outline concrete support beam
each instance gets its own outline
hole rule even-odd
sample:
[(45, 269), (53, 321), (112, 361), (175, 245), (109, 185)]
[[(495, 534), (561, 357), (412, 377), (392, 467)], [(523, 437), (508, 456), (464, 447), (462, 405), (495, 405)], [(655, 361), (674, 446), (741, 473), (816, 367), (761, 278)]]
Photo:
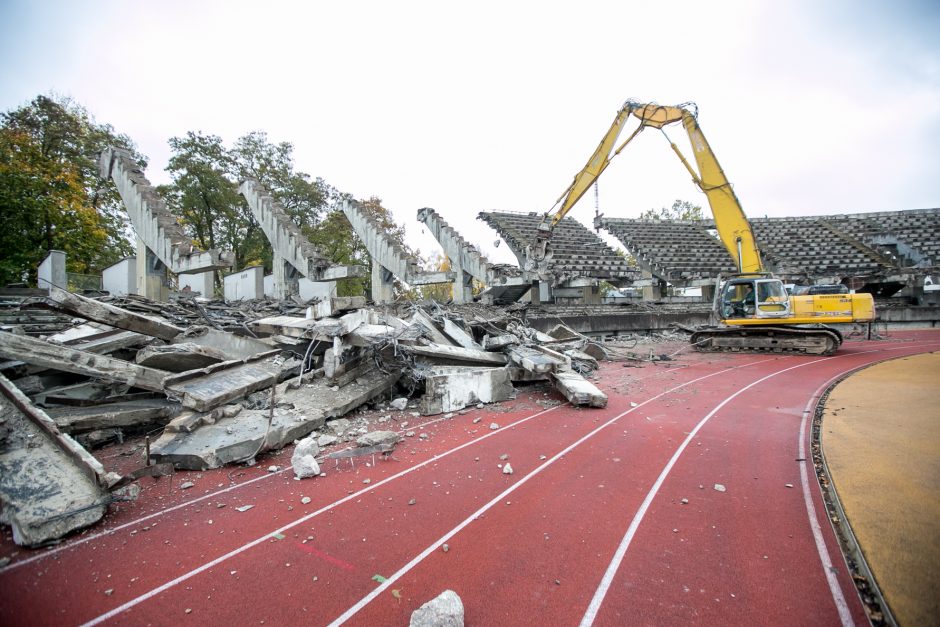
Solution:
[(234, 253), (215, 250), (200, 251), (193, 246), (192, 241), (186, 234), (153, 188), (127, 150), (107, 146), (99, 155), (99, 174), (101, 178), (113, 180), (121, 197), (138, 238), (171, 271), (178, 274), (195, 273), (231, 267), (234, 261)]
[(421, 285), (441, 283), (453, 283), (456, 274), (452, 272), (422, 272), (413, 258), (406, 254), (399, 244), (387, 236), (387, 234), (357, 202), (347, 200), (343, 202), (342, 208), (353, 229), (365, 245), (373, 261), (373, 301), (378, 302), (391, 302), (387, 292), (389, 282), (388, 277), (377, 271), (377, 267), (411, 285)]
[(136, 294), (157, 302), (167, 302), (169, 293), (167, 282), (167, 271), (166, 267), (140, 237), (137, 241), (137, 255), (135, 263), (136, 275)]
[(390, 303), (394, 301), (394, 281), (392, 272), (383, 266), (374, 258), (372, 260), (372, 278), (371, 289), (372, 301), (376, 303)]
[(268, 191), (257, 180), (247, 179), (240, 184), (239, 191), (246, 200), (252, 213), (271, 245), (274, 253), (274, 267), (275, 297), (281, 299), (287, 299), (298, 293), (297, 279), (302, 276), (312, 281), (324, 281), (363, 276), (366, 270), (357, 266), (334, 266), (303, 234), (301, 230)]

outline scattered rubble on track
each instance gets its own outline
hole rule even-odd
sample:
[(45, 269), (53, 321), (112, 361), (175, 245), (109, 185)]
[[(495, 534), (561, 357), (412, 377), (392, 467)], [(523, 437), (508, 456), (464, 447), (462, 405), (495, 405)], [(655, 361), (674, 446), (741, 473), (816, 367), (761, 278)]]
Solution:
[[(553, 386), (573, 405), (604, 408), (608, 396), (589, 380), (602, 360), (647, 361), (655, 354), (631, 339), (599, 343), (559, 325), (546, 334), (528, 326), (519, 306), (404, 304), (365, 307), (362, 299), (331, 298), (309, 307), (289, 301), (208, 302), (182, 298), (171, 302), (153, 302), (138, 296), (90, 298), (52, 287), (46, 297), (0, 300), (0, 499), (4, 505), (0, 520), (12, 526), (17, 544), (41, 546), (100, 519), (114, 500), (130, 498), (135, 478), (181, 470), (203, 470), (240, 462), (253, 464), (258, 456), (300, 441), (292, 461), (297, 478), (318, 476), (322, 460), (391, 453), (399, 437), (393, 432), (369, 431), (370, 425), (350, 413), (368, 404), (416, 416), (449, 415), (516, 397), (516, 386), (537, 382)], [(148, 437), (140, 468), (124, 477), (108, 474), (87, 450), (143, 434)], [(325, 455), (322, 448), (355, 440), (356, 448)]]

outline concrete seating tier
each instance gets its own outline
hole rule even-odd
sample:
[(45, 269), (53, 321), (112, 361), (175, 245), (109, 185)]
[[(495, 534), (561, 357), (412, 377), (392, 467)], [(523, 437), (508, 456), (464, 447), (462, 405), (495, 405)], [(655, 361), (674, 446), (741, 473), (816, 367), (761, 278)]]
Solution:
[(637, 257), (638, 261), (655, 276), (670, 281), (692, 280), (715, 277), (719, 272), (727, 274), (735, 271), (734, 263), (720, 241), (707, 230), (706, 225), (698, 221), (683, 221), (643, 219), (600, 218), (599, 225), (621, 241), (630, 253)]
[[(552, 259), (551, 269), (555, 274), (569, 278), (580, 277), (624, 281), (635, 280), (639, 274), (629, 263), (628, 259), (620, 255), (595, 234), (578, 221), (571, 218), (565, 218), (554, 229), (551, 243)], [(478, 217), (495, 229), (507, 244), (520, 262), (524, 263), (526, 247), (532, 243), (542, 217), (540, 213), (481, 212)]]
[(883, 256), (849, 234), (841, 231), (823, 217), (797, 217), (793, 218), (760, 218), (750, 220), (755, 237), (768, 265), (779, 268), (798, 269), (810, 276), (854, 276), (875, 274), (888, 268), (891, 264)]

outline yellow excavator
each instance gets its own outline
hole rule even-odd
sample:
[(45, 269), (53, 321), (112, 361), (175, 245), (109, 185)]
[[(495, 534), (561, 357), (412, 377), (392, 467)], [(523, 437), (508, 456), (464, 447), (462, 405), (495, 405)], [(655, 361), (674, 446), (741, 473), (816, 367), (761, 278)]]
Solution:
[[(871, 322), (876, 317), (871, 294), (835, 294), (789, 295), (781, 281), (766, 270), (750, 226), (739, 201), (702, 132), (697, 120), (697, 108), (693, 103), (665, 106), (628, 100), (618, 112), (614, 121), (585, 167), (580, 171), (552, 209), (543, 216), (532, 244), (527, 250), (527, 267), (544, 273), (551, 256), (551, 238), (553, 230), (619, 153), (644, 129), (651, 128), (661, 131), (699, 189), (705, 193), (712, 212), (718, 236), (736, 264), (737, 274), (725, 278), (718, 276), (713, 309), (718, 325), (700, 327), (691, 335), (691, 341), (699, 351), (770, 351), (828, 355), (836, 351), (842, 343), (842, 333), (826, 324)], [(694, 169), (674, 142), (667, 137), (663, 127), (680, 122), (689, 137), (698, 170)], [(632, 118), (639, 120), (639, 126), (615, 149), (620, 133)]]

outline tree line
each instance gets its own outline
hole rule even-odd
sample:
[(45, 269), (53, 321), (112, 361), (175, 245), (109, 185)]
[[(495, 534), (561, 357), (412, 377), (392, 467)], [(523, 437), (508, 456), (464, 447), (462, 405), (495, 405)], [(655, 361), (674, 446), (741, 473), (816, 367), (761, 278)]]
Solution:
[[(35, 285), (36, 268), (50, 249), (66, 252), (68, 272), (99, 274), (105, 268), (134, 252), (133, 235), (114, 183), (98, 178), (97, 155), (108, 144), (127, 149), (144, 169), (148, 163), (131, 138), (98, 121), (81, 105), (66, 97), (40, 95), (24, 106), (0, 114), (0, 286), (24, 281)], [(351, 197), (321, 179), (295, 169), (292, 143), (273, 143), (262, 130), (249, 132), (227, 147), (219, 136), (193, 131), (170, 139), (171, 156), (167, 169), (172, 182), (156, 188), (196, 246), (232, 251), (235, 255), (234, 271), (257, 264), (272, 269), (272, 249), (237, 188), (240, 181), (250, 177), (262, 183), (322, 254), (338, 265), (370, 265), (369, 255), (336, 202)], [(409, 253), (421, 257), (404, 243), (405, 232), (377, 197), (359, 201)], [(339, 290), (342, 295), (364, 294), (369, 285), (368, 278), (340, 281)]]

